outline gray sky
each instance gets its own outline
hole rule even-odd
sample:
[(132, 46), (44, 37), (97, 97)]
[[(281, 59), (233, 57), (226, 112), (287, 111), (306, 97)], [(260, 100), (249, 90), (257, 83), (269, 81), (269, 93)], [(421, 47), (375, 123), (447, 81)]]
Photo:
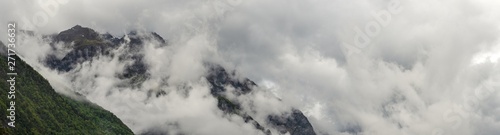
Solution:
[[(53, 16), (42, 8), (41, 4), (27, 0), (0, 1), (1, 25), (6, 27), (6, 22), (14, 20), (23, 25), (24, 17), (39, 25), (32, 30), (45, 34), (56, 33), (78, 24), (118, 36), (134, 29), (157, 32), (171, 43), (172, 47), (160, 48), (150, 47), (145, 49), (150, 65), (157, 65), (149, 70), (172, 76), (171, 83), (192, 82), (194, 87), (200, 87), (199, 95), (188, 98), (170, 97), (177, 100), (158, 99), (152, 103), (168, 103), (163, 108), (179, 108), (176, 103), (185, 102), (192, 110), (176, 111), (158, 121), (151, 117), (143, 122), (186, 121), (183, 128), (203, 126), (182, 118), (185, 111), (195, 112), (191, 116), (230, 125), (227, 121), (221, 120), (217, 112), (204, 115), (193, 110), (203, 110), (204, 103), (214, 102), (213, 99), (202, 98), (204, 85), (197, 80), (204, 72), (201, 61), (213, 61), (235, 70), (241, 75), (255, 81), (266, 90), (283, 99), (286, 104), (299, 108), (304, 112), (318, 132), (333, 134), (348, 133), (344, 132), (359, 126), (363, 134), (409, 134), (433, 134), (437, 135), (452, 134), (462, 135), (479, 134), (489, 135), (500, 134), (500, 91), (500, 39), (500, 2), (493, 0), (355, 0), (348, 1), (336, 0), (187, 0), (180, 1), (168, 0), (135, 1), (129, 0), (112, 0), (106, 1), (94, 0), (61, 2), (55, 9), (52, 5)], [(142, 122), (131, 117), (142, 112), (123, 112), (124, 108), (112, 108), (123, 102), (121, 97), (132, 93), (117, 94), (116, 100), (104, 99), (97, 92), (88, 98), (116, 114), (127, 123)], [(44, 51), (43, 44), (33, 38), (18, 49), (29, 59), (33, 59), (33, 63), (50, 51)], [(240, 123), (239, 128), (224, 133), (247, 131), (252, 134), (248, 126)], [(47, 24), (37, 23), (33, 17), (46, 15)], [(68, 77), (47, 70), (46, 76)], [(111, 85), (96, 85), (105, 90), (113, 89)], [(106, 72), (91, 70), (99, 67), (88, 67), (90, 72)], [(111, 62), (111, 66), (119, 66), (124, 64)], [(143, 105), (130, 103), (130, 108)], [(107, 78), (106, 82), (114, 82), (113, 77)], [(135, 132), (147, 127), (135, 127)], [(200, 130), (191, 133), (202, 133), (208, 131)], [(205, 129), (212, 131), (217, 127), (209, 127)], [(156, 111), (161, 115), (161, 106)], [(114, 60), (106, 59), (103, 64)], [(69, 86), (81, 88), (85, 86)], [(204, 110), (214, 109), (209, 107)]]

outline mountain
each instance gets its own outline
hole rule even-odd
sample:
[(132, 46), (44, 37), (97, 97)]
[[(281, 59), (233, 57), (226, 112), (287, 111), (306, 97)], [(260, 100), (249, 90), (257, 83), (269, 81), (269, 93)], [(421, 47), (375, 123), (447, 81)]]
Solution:
[[(4, 116), (1, 120), (0, 134), (117, 134), (124, 135), (133, 133), (123, 122), (110, 112), (96, 105), (86, 101), (77, 101), (56, 93), (47, 80), (45, 79), (31, 67), (18, 57), (14, 57), (16, 63), (15, 72), (18, 74), (15, 77), (15, 100), (7, 99), (10, 89), (10, 82), (5, 81), (13, 76), (7, 76), (8, 69), (7, 58), (4, 54), (0, 58), (0, 77), (2, 80), (0, 83), (0, 103), (0, 108), (4, 111), (12, 107), (9, 102), (14, 101), (15, 117), (15, 128), (12, 128), (6, 124), (12, 121)], [(10, 112), (4, 112), (8, 116)]]
[[(132, 64), (127, 64), (123, 73), (116, 75), (121, 79), (128, 80), (130, 85), (124, 87), (137, 87), (147, 78), (151, 76), (147, 71), (149, 66), (144, 62), (144, 54), (139, 53), (145, 40), (157, 42), (161, 46), (167, 46), (169, 43), (156, 33), (140, 33), (133, 31), (121, 37), (115, 37), (109, 34), (101, 34), (91, 29), (77, 25), (67, 30), (63, 31), (58, 34), (49, 37), (53, 39), (51, 44), (55, 50), (57, 44), (64, 43), (70, 51), (62, 57), (50, 54), (46, 57), (45, 64), (49, 68), (63, 72), (68, 72), (73, 70), (86, 61), (92, 61), (93, 58), (102, 55), (112, 56), (117, 54), (110, 53), (114, 50), (122, 49), (126, 52), (117, 56), (121, 60), (132, 60)], [(293, 109), (286, 113), (279, 115), (269, 115), (264, 123), (259, 123), (251, 116), (249, 112), (245, 112), (238, 101), (231, 100), (224, 93), (228, 91), (226, 86), (230, 86), (235, 89), (236, 95), (243, 95), (251, 93), (254, 87), (258, 87), (256, 83), (247, 78), (242, 80), (237, 78), (234, 71), (228, 71), (223, 67), (214, 63), (206, 63), (204, 64), (209, 70), (205, 78), (210, 85), (210, 93), (217, 101), (217, 107), (225, 113), (229, 115), (236, 115), (244, 119), (245, 122), (253, 124), (256, 129), (260, 130), (265, 134), (271, 134), (269, 128), (275, 129), (282, 134), (289, 133), (292, 135), (315, 135), (314, 129), (302, 112), (297, 109)], [(162, 96), (167, 92), (161, 91), (150, 91), (149, 96)], [(145, 132), (142, 134), (159, 134), (161, 133), (152, 132)]]
[[(246, 122), (253, 122), (256, 128), (262, 130), (269, 135), (269, 132), (263, 129), (263, 128), (260, 124), (253, 120), (253, 118), (242, 112), (239, 103), (232, 101), (228, 100), (222, 93), (227, 91), (225, 86), (231, 86), (236, 89), (237, 94), (246, 94), (252, 91), (252, 87), (258, 87), (255, 83), (247, 78), (242, 81), (238, 81), (235, 77), (234, 72), (230, 74), (223, 67), (215, 65), (211, 67), (207, 79), (211, 86), (211, 94), (218, 99), (218, 107), (222, 110), (227, 113), (236, 114), (242, 116)], [(291, 114), (285, 114), (278, 116), (272, 115), (268, 116), (268, 124), (272, 125), (279, 131), (284, 134), (288, 132), (292, 135), (315, 135), (314, 129), (307, 119), (300, 110), (292, 109)]]

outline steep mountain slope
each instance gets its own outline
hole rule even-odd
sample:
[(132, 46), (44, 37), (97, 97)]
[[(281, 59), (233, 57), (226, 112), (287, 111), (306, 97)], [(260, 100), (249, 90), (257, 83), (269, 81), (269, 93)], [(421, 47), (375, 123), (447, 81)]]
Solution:
[[(218, 98), (218, 107), (225, 112), (239, 115), (244, 118), (246, 122), (253, 122), (256, 128), (262, 130), (269, 135), (269, 131), (264, 130), (264, 129), (260, 124), (253, 120), (253, 118), (247, 114), (243, 112), (241, 112), (241, 108), (238, 102), (228, 100), (222, 93), (226, 93), (226, 86), (232, 86), (237, 91), (235, 91), (237, 95), (244, 94), (251, 92), (253, 87), (257, 87), (257, 85), (252, 81), (248, 79), (244, 79), (243, 81), (240, 81), (234, 77), (234, 73), (230, 74), (223, 68), (219, 66), (213, 66), (210, 70), (207, 79), (212, 86), (211, 90), (211, 94)], [(268, 116), (267, 122), (279, 131), (284, 134), (288, 132), (292, 135), (315, 135), (314, 129), (307, 119), (300, 110), (292, 109), (291, 114), (276, 115), (272, 115)]]
[[(16, 62), (16, 71), (18, 75), (16, 76), (15, 107), (16, 111), (15, 128), (10, 128), (7, 124), (8, 121), (6, 117), (2, 117), (1, 121), (0, 134), (118, 134), (122, 135), (127, 134), (134, 134), (127, 126), (123, 124), (121, 120), (111, 113), (96, 105), (85, 101), (76, 101), (67, 97), (60, 95), (53, 90), (48, 81), (27, 64), (19, 58), (15, 56)], [(0, 77), (3, 81), (0, 82), (0, 102), (0, 109), (5, 111), (9, 106), (10, 101), (7, 97), (7, 92), (10, 86), (5, 79), (8, 79), (7, 72), (8, 67), (6, 58), (3, 54), (0, 58)]]
[[(52, 44), (53, 48), (56, 49), (56, 44), (64, 43), (69, 52), (61, 58), (54, 55), (47, 56), (45, 63), (49, 68), (63, 72), (71, 72), (78, 69), (79, 65), (85, 62), (91, 61), (100, 55), (117, 57), (121, 60), (126, 61), (133, 61), (132, 63), (126, 64), (124, 72), (116, 75), (118, 78), (129, 81), (128, 85), (120, 87), (137, 87), (151, 76), (148, 71), (148, 66), (143, 60), (144, 54), (140, 53), (145, 41), (154, 41), (161, 46), (165, 46), (169, 43), (156, 33), (146, 33), (139, 34), (133, 31), (119, 38), (114, 37), (108, 34), (100, 34), (89, 28), (82, 27), (78, 25), (74, 27), (51, 36)], [(234, 71), (230, 72), (226, 71), (223, 67), (213, 63), (204, 63), (209, 71), (205, 77), (210, 86), (210, 94), (217, 99), (217, 107), (228, 115), (235, 115), (241, 117), (247, 123), (253, 124), (256, 129), (260, 130), (265, 134), (271, 134), (269, 128), (273, 128), (282, 134), (289, 133), (292, 135), (314, 135), (315, 133), (312, 126), (300, 110), (294, 109), (290, 110), (289, 113), (285, 113), (278, 115), (269, 115), (265, 121), (257, 122), (250, 112), (244, 110), (239, 102), (231, 99), (226, 95), (228, 86), (233, 87), (235, 96), (242, 96), (253, 92), (253, 88), (258, 87), (254, 82), (248, 79), (237, 79)], [(148, 96), (158, 97), (166, 94), (166, 92), (161, 90), (149, 91)], [(127, 53), (116, 54), (111, 53), (119, 48)], [(159, 134), (156, 132), (144, 132), (144, 134)]]

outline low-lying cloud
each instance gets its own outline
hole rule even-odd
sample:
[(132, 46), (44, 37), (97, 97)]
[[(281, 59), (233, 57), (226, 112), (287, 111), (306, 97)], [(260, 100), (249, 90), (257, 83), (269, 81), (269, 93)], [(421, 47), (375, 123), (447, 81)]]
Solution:
[[(145, 91), (138, 89), (113, 87), (121, 82), (113, 76), (125, 66), (115, 58), (99, 57), (89, 63), (82, 64), (79, 72), (63, 73), (48, 71), (45, 77), (58, 76), (81, 79), (60, 83), (73, 88), (88, 88), (76, 90), (89, 92), (88, 99), (113, 112), (137, 133), (158, 125), (165, 125), (163, 129), (190, 134), (253, 134), (259, 132), (238, 118), (226, 118), (216, 106), (216, 100), (209, 97), (208, 87), (201, 78), (206, 71), (202, 62), (209, 61), (221, 64), (258, 83), (264, 91), (278, 95), (284, 103), (300, 109), (306, 114), (318, 133), (333, 134), (429, 134), (437, 135), (452, 134), (500, 134), (500, 119), (500, 69), (499, 65), (500, 31), (500, 2), (489, 0), (459, 0), (455, 1), (411, 0), (399, 0), (401, 12), (393, 15), (389, 25), (380, 29), (380, 33), (372, 38), (370, 44), (365, 47), (357, 47), (357, 53), (347, 55), (344, 42), (351, 44), (357, 33), (353, 29), (357, 27), (364, 29), (369, 22), (376, 20), (372, 14), (386, 9), (391, 0), (356, 0), (352, 1), (326, 0), (291, 1), (281, 0), (270, 1), (260, 0), (227, 0), (203, 1), (199, 0), (177, 1), (170, 0), (141, 2), (117, 1), (71, 1), (59, 6), (59, 12), (48, 20), (47, 24), (33, 29), (42, 34), (56, 33), (78, 24), (120, 36), (134, 29), (157, 32), (169, 41), (170, 46), (158, 46), (154, 43), (145, 43), (144, 52), (152, 79), (146, 81), (144, 89), (162, 88), (171, 92), (167, 97), (148, 100)], [(0, 25), (12, 20), (21, 23), (24, 16), (30, 17), (43, 9), (34, 1), (2, 1), (0, 11), (8, 11)], [(40, 39), (25, 39), (17, 48), (22, 56), (33, 66), (48, 53), (52, 53)], [(167, 83), (181, 84), (189, 88), (189, 96), (183, 96), (183, 91), (176, 87), (162, 85), (168, 75)], [(274, 99), (263, 94), (248, 98), (267, 99), (273, 104)], [(198, 121), (213, 122), (219, 124), (204, 124)], [(42, 65), (37, 70), (44, 70)]]

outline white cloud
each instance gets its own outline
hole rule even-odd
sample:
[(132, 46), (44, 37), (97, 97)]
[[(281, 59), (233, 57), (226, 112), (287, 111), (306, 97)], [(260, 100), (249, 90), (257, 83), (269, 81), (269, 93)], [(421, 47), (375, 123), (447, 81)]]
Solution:
[[(145, 58), (150, 67), (151, 77), (141, 89), (129, 89), (113, 88), (121, 82), (111, 75), (120, 70), (96, 70), (105, 67), (123, 68), (123, 63), (118, 63), (109, 58), (96, 59), (99, 64), (89, 64), (77, 74), (83, 83), (72, 86), (98, 92), (88, 98), (115, 113), (129, 125), (142, 125), (131, 127), (137, 132), (165, 121), (179, 121), (180, 129), (201, 128), (190, 133), (194, 134), (211, 131), (219, 127), (206, 127), (195, 122), (195, 118), (219, 123), (225, 126), (237, 126), (235, 131), (228, 131), (224, 133), (247, 132), (251, 134), (250, 127), (235, 118), (228, 118), (240, 124), (232, 125), (215, 109), (214, 98), (206, 98), (206, 86), (198, 81), (205, 71), (202, 61), (213, 61), (237, 70), (241, 76), (248, 77), (266, 87), (278, 86), (274, 91), (286, 103), (303, 110), (318, 132), (334, 134), (347, 133), (355, 128), (364, 134), (500, 134), (499, 92), (494, 91), (481, 96), (474, 94), (485, 85), (498, 90), (500, 70), (498, 63), (500, 22), (499, 2), (492, 0), (459, 0), (455, 1), (413, 0), (401, 0), (401, 12), (392, 16), (390, 24), (380, 30), (380, 34), (372, 38), (371, 44), (352, 55), (345, 55), (341, 43), (352, 42), (357, 33), (352, 28), (361, 27), (376, 19), (370, 14), (387, 8), (389, 0), (356, 0), (347, 2), (338, 0), (280, 0), (270, 1), (262, 0), (244, 1), (235, 5), (220, 5), (220, 1), (202, 1), (198, 0), (180, 1), (167, 0), (142, 2), (128, 1), (72, 1), (60, 6), (60, 12), (49, 20), (48, 24), (36, 30), (45, 33), (54, 33), (78, 24), (116, 35), (121, 35), (131, 29), (159, 32), (172, 46), (160, 47), (151, 42), (145, 46)], [(7, 20), (20, 20), (24, 16), (31, 16), (42, 9), (35, 3), (24, 1), (16, 2), (2, 1), (0, 5), (13, 5), (1, 9), (7, 13), (0, 25), (5, 24)], [(165, 88), (173, 97), (146, 101), (145, 91), (159, 87), (167, 75), (169, 83), (185, 84), (193, 87), (192, 94), (186, 98), (171, 86)], [(36, 63), (44, 53), (52, 53), (36, 40), (26, 40), (26, 46), (18, 48), (29, 63)], [(262, 93), (247, 97), (274, 103), (274, 98), (265, 98), (266, 88)], [(95, 80), (89, 80), (93, 74), (101, 75)], [(136, 114), (145, 115), (144, 120), (136, 118)], [(166, 123), (172, 128), (177, 127), (175, 123)], [(10, 7), (26, 7), (26, 11)], [(170, 108), (187, 109), (176, 111)], [(190, 113), (185, 113), (189, 110), (198, 110)], [(146, 113), (155, 116), (147, 118)]]

